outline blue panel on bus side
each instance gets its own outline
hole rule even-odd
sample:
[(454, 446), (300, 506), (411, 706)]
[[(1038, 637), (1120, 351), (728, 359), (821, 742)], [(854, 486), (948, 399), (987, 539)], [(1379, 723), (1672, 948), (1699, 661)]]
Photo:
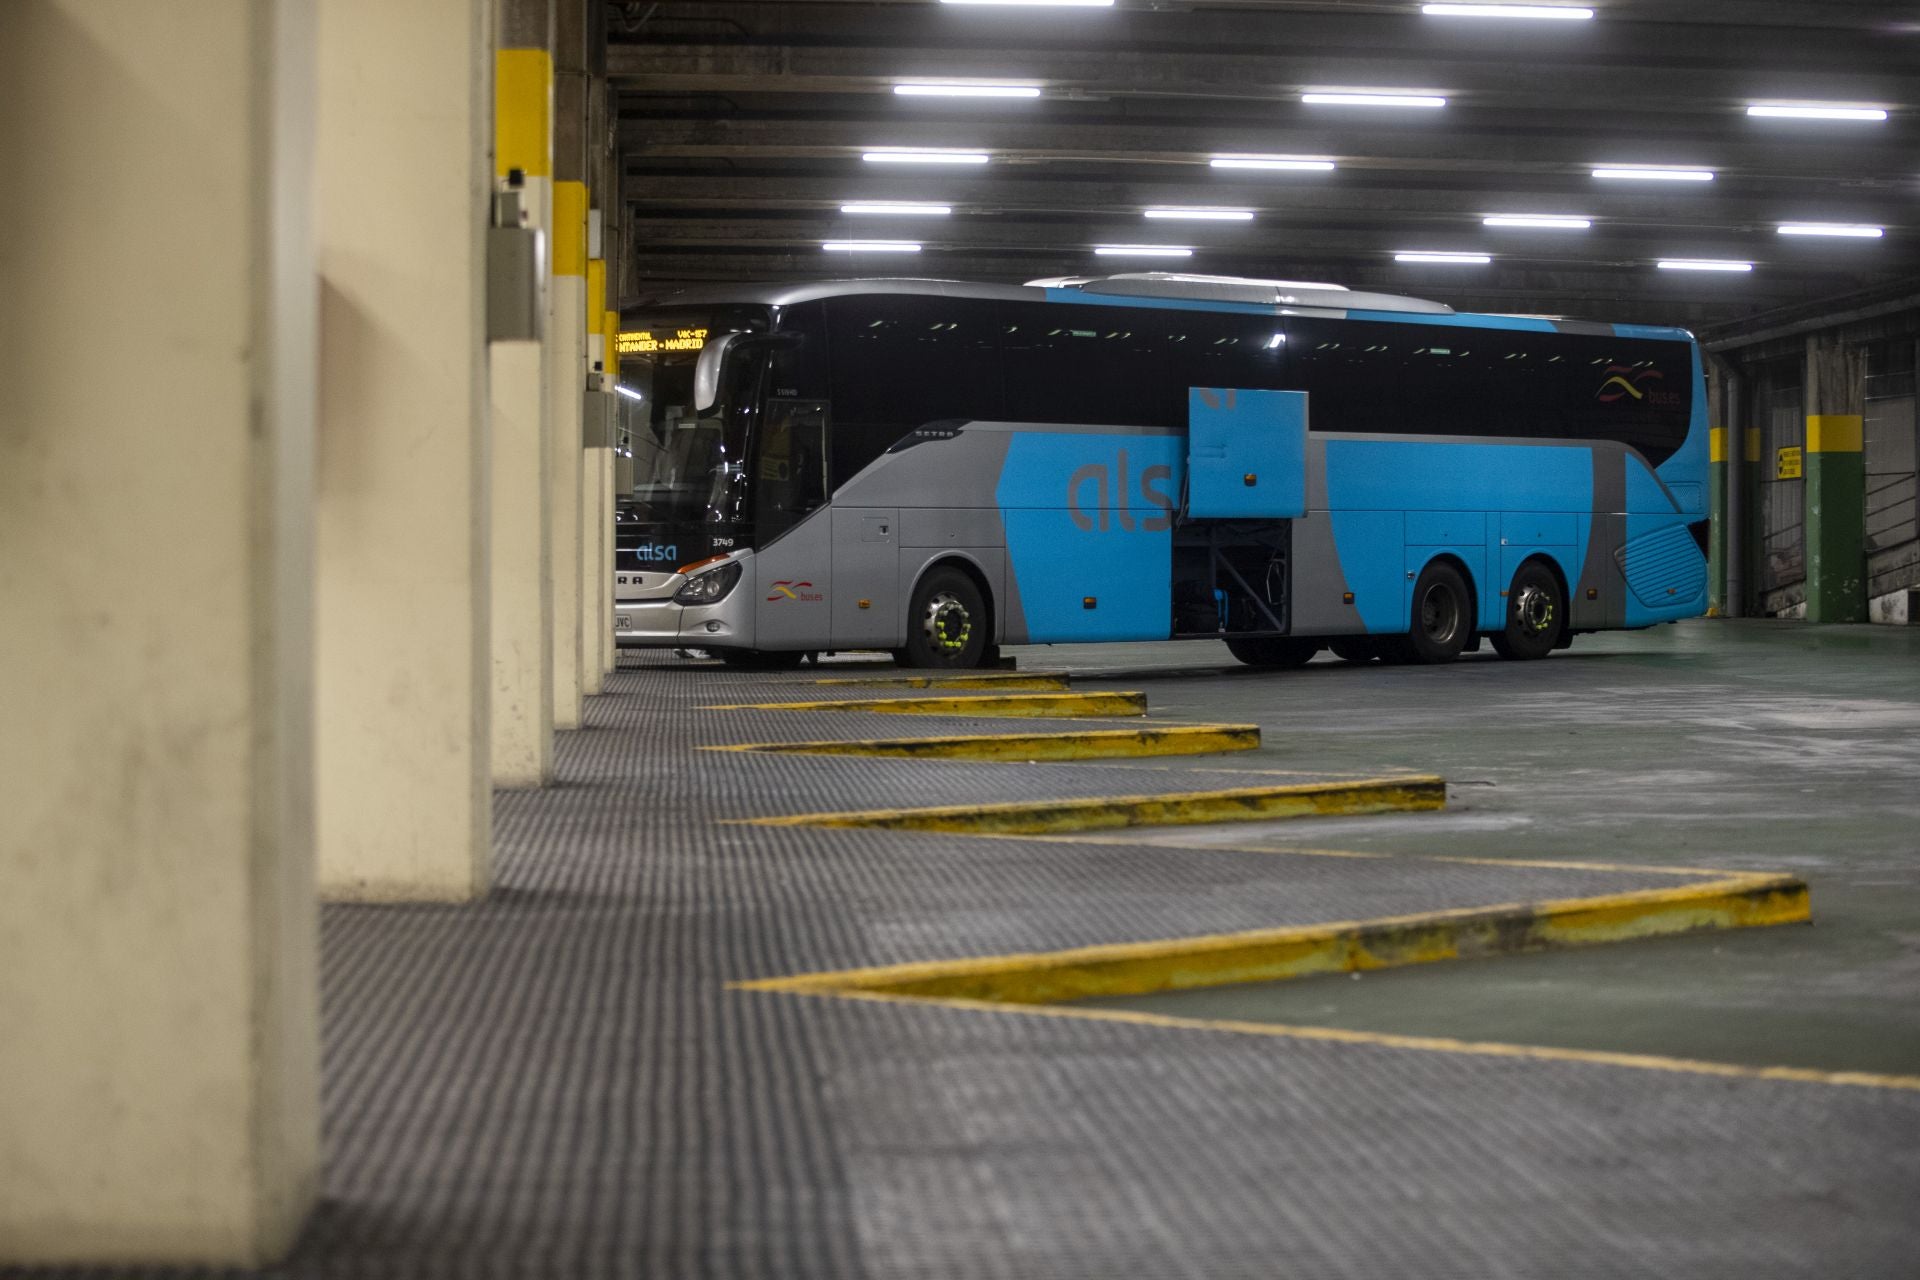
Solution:
[(1346, 319), (1432, 326), (1553, 333), (1559, 331), (1551, 321), (1519, 316), (1504, 316), (1470, 313), (1442, 314), (1431, 313), (1389, 312), (1358, 309), (1346, 311)]
[(1674, 511), (1674, 503), (1640, 458), (1631, 454), (1625, 458), (1626, 541), (1615, 554), (1629, 589), (1625, 603), (1625, 624), (1636, 627), (1700, 614), (1706, 606), (1707, 562), (1688, 527), (1687, 514)]
[(1179, 435), (1020, 431), (1012, 434), (996, 492), (1006, 533), (1010, 589), (1017, 593), (1031, 643), (1164, 638), (1171, 633), (1171, 530), (1181, 477), (1183, 439)]
[(1189, 447), (1188, 515), (1203, 519), (1297, 518), (1305, 514), (1305, 462), (1307, 419), (1306, 392), (1233, 389), (1191, 388), (1189, 394)]
[(1626, 509), (1628, 513), (1665, 515), (1675, 511), (1675, 505), (1639, 456), (1629, 453), (1625, 458), (1625, 481)]
[(1330, 512), (1341, 575), (1353, 597), (1352, 604), (1369, 634), (1404, 632), (1409, 627), (1406, 604), (1408, 586), (1403, 565), (1405, 542), (1405, 514), (1401, 511), (1366, 511), (1344, 510)]
[[(1497, 562), (1497, 580), (1483, 585), (1482, 604), (1498, 600), (1518, 562), (1535, 552), (1552, 556), (1571, 582), (1577, 581), (1592, 523), (1593, 482), (1590, 446), (1472, 444), (1345, 437), (1326, 440), (1326, 474), (1329, 512), (1341, 565), (1362, 618), (1370, 633), (1399, 632), (1406, 628), (1404, 512), (1484, 513), (1503, 517), (1493, 527), (1505, 536), (1504, 513), (1535, 513), (1547, 519), (1516, 521), (1514, 530), (1572, 539), (1571, 545), (1508, 541)], [(1400, 578), (1397, 591), (1385, 592), (1388, 570)], [(1381, 513), (1394, 513), (1391, 530)], [(1432, 521), (1415, 521), (1424, 531)]]

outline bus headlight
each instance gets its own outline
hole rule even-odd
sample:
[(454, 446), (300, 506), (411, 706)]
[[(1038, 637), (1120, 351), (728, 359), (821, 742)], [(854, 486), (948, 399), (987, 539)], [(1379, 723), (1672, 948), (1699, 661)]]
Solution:
[(730, 561), (712, 569), (693, 576), (678, 590), (673, 598), (675, 603), (687, 606), (715, 604), (724, 599), (737, 584), (742, 575), (741, 562)]

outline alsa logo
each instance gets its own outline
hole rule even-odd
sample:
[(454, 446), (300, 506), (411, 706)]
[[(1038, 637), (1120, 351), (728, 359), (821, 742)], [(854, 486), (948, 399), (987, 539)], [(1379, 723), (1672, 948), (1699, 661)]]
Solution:
[(1661, 389), (1664, 376), (1660, 371), (1649, 368), (1617, 365), (1609, 365), (1606, 370), (1606, 378), (1596, 393), (1596, 400), (1601, 403), (1613, 403), (1625, 400), (1644, 403), (1651, 407), (1673, 408), (1681, 405), (1681, 396)]
[(778, 602), (788, 600), (804, 603), (819, 602), (824, 599), (823, 593), (811, 590), (813, 584), (809, 581), (780, 580), (771, 584), (771, 593), (766, 598), (767, 602)]
[(677, 544), (642, 544), (632, 549), (635, 558), (645, 563), (664, 562), (678, 562)]
[(1117, 467), (1109, 468), (1105, 463), (1090, 463), (1075, 470), (1068, 482), (1066, 504), (1072, 522), (1084, 532), (1109, 531), (1116, 520), (1121, 531), (1159, 532), (1173, 528), (1176, 499), (1168, 491), (1174, 470), (1164, 463), (1147, 466), (1138, 476), (1138, 496), (1142, 508), (1152, 507), (1160, 513), (1137, 518), (1132, 504), (1133, 484), (1129, 474), (1129, 454), (1123, 449), (1118, 451)]

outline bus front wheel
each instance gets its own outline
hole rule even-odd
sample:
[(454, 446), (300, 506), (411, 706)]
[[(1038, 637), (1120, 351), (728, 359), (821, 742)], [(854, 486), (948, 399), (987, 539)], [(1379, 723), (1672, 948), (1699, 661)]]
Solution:
[(1508, 592), (1505, 628), (1490, 637), (1493, 648), (1504, 658), (1522, 660), (1543, 659), (1558, 644), (1565, 626), (1566, 605), (1557, 578), (1548, 567), (1537, 561), (1528, 561), (1516, 571)]
[(985, 603), (977, 584), (965, 573), (955, 568), (939, 567), (925, 575), (914, 592), (909, 611), (906, 646), (896, 657), (905, 657), (904, 665), (917, 668), (975, 668), (982, 664), (990, 644), (990, 623)]

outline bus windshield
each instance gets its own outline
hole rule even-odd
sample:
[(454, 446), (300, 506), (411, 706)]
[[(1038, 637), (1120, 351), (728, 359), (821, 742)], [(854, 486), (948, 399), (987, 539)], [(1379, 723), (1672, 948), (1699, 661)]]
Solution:
[(715, 534), (723, 551), (739, 545), (748, 518), (746, 450), (758, 401), (762, 360), (745, 351), (728, 360), (717, 404), (700, 414), (693, 405), (696, 362), (710, 337), (749, 327), (744, 317), (667, 313), (636, 325), (630, 322), (619, 332), (620, 385), (630, 393), (622, 407), (633, 464), (633, 489), (622, 495), (620, 524), (634, 534), (675, 545), (683, 562), (711, 554)]

